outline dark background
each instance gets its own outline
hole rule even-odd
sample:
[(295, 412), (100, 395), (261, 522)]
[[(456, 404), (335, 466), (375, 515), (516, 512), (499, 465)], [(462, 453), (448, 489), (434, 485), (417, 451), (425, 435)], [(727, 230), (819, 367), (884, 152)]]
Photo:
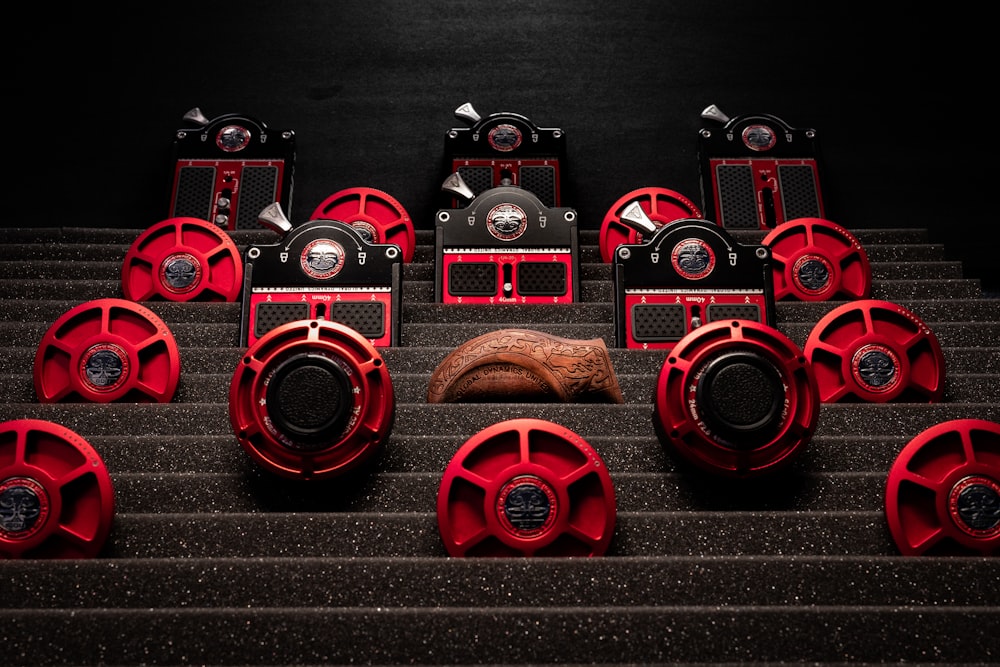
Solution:
[(452, 111), (468, 101), (483, 115), (508, 110), (566, 132), (568, 153), (562, 203), (577, 210), (582, 228), (597, 228), (615, 200), (634, 189), (654, 186), (674, 189), (701, 204), (696, 138), (702, 109), (714, 103), (731, 116), (770, 112), (794, 127), (818, 130), (826, 218), (848, 228), (923, 227), (988, 288), (1000, 287), (990, 250), (998, 235), (988, 193), (990, 105), (989, 83), (975, 78), (993, 59), (985, 5), (951, 4), (920, 14), (912, 3), (673, 2), (464, 2), (342, 1), (160, 3), (23, 7), (21, 20), (8, 20), (8, 157), (10, 180), (8, 226), (145, 228), (167, 217), (171, 141), (184, 113), (196, 105), (210, 118), (236, 112), (297, 133), (298, 148), (290, 219), (297, 224), (334, 191), (361, 186), (385, 190), (404, 206), (418, 228), (431, 228), (438, 204), (445, 131), (461, 124)]

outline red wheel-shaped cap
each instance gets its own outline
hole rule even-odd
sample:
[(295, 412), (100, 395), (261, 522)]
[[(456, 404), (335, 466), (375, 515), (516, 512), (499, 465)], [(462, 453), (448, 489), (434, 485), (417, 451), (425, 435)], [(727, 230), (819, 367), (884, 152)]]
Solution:
[(679, 193), (665, 188), (648, 187), (631, 191), (615, 202), (605, 215), (599, 235), (599, 246), (603, 262), (611, 263), (615, 249), (621, 244), (637, 244), (643, 242), (643, 234), (638, 230), (621, 220), (622, 212), (634, 202), (638, 202), (649, 218), (658, 228), (669, 222), (685, 218), (702, 218), (703, 214), (691, 200)]
[(149, 403), (166, 403), (172, 400), (178, 384), (180, 372), (179, 351), (173, 335), (163, 321), (151, 311), (138, 303), (124, 299), (108, 298), (85, 302), (66, 312), (52, 324), (43, 337), (35, 356), (34, 369), (34, 384), (38, 401), (45, 403), (82, 401), (99, 403), (120, 402)]
[(820, 406), (815, 378), (803, 354), (787, 336), (767, 325), (745, 320), (719, 320), (692, 330), (671, 350), (660, 371), (655, 390), (654, 423), (661, 442), (698, 467), (717, 475), (736, 478), (756, 477), (784, 468), (794, 460), (811, 438), (817, 426)]
[(820, 389), (820, 398), (823, 403), (864, 401), (879, 403), (895, 401), (914, 402), (940, 402), (944, 394), (944, 359), (941, 347), (935, 335), (919, 317), (900, 305), (886, 301), (869, 299), (847, 303), (833, 309), (820, 319), (811, 331), (804, 348), (806, 356), (813, 365)]
[(450, 556), (512, 557), (517, 556), (599, 556), (605, 553), (612, 537), (616, 516), (615, 494), (609, 472), (597, 452), (577, 434), (561, 426), (542, 420), (525, 418), (505, 421), (486, 428), (468, 440), (457, 452), (445, 470), (437, 496), (437, 514), (440, 534)]
[(307, 480), (339, 476), (370, 460), (388, 437), (394, 417), (394, 391), (388, 371), (376, 348), (358, 332), (340, 323), (320, 320), (303, 320), (280, 325), (267, 333), (252, 345), (236, 367), (230, 387), (230, 421), (240, 444), (253, 460), (263, 468), (284, 477)]
[(771, 249), (775, 300), (817, 301), (866, 299), (870, 296), (871, 282), (871, 269), (867, 254), (859, 241), (845, 229), (827, 220), (819, 218), (800, 218), (782, 223), (766, 235), (761, 243)]
[(958, 419), (937, 424), (920, 433), (903, 448), (889, 471), (886, 488), (885, 513), (892, 536), (902, 555), (951, 556), (1000, 556), (1000, 424), (978, 419)]
[(122, 286), (125, 297), (135, 301), (164, 300), (180, 302), (198, 301), (230, 302), (236, 300), (241, 290), (243, 275), (243, 266), (239, 250), (228, 234), (215, 225), (197, 218), (179, 217), (164, 220), (150, 227), (137, 237), (126, 254), (122, 272)]
[(402, 205), (394, 198), (380, 190), (364, 187), (345, 189), (335, 193), (322, 202), (313, 212), (311, 219), (338, 220), (349, 224), (361, 233), (366, 240), (374, 244), (396, 244), (400, 249), (404, 262), (412, 261), (415, 245), (415, 232), (411, 218)]
[(0, 558), (90, 558), (98, 555), (107, 539), (113, 522), (114, 500), (111, 478), (99, 454), (78, 434), (58, 424), (37, 419), (21, 419), (0, 423)]

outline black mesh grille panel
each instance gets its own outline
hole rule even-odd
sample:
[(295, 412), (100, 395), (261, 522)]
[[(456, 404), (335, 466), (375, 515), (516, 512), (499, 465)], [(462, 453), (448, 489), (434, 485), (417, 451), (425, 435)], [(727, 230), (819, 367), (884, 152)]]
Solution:
[(536, 195), (547, 207), (556, 207), (556, 172), (554, 166), (544, 166), (522, 166), (519, 171), (520, 181), (520, 186)]
[(522, 262), (517, 265), (517, 292), (522, 295), (563, 295), (567, 291), (566, 268), (565, 264), (554, 262)]
[(258, 339), (277, 326), (290, 322), (304, 320), (310, 318), (309, 304), (301, 302), (258, 303), (255, 310), (254, 334)]
[(756, 193), (753, 180), (753, 171), (749, 165), (719, 165), (716, 169), (716, 174), (720, 196), (720, 218), (719, 222), (724, 228), (747, 229), (757, 229), (760, 225), (756, 208)]
[(452, 264), (448, 273), (448, 286), (449, 294), (475, 296), (497, 294), (497, 265), (490, 263), (479, 263), (469, 262)]
[(638, 342), (657, 342), (679, 340), (687, 333), (687, 321), (685, 307), (680, 304), (637, 304), (632, 307), (632, 315), (631, 322), (633, 339)]
[(384, 304), (371, 302), (338, 302), (331, 306), (330, 319), (348, 326), (369, 338), (381, 338), (385, 333)]
[(494, 186), (493, 181), (493, 169), (488, 166), (465, 166), (457, 168), (458, 173), (475, 195), (478, 195)]
[(821, 209), (814, 174), (814, 169), (808, 165), (779, 165), (778, 171), (783, 211), (785, 220), (790, 220), (803, 217), (821, 217)]
[(260, 229), (258, 218), (260, 213), (263, 209), (277, 200), (278, 170), (277, 166), (248, 166), (243, 169), (239, 192), (236, 229)]
[(175, 196), (173, 217), (192, 217), (204, 220), (210, 220), (212, 211), (214, 192), (215, 168), (208, 166), (188, 166), (180, 168)]
[(749, 320), (757, 322), (761, 322), (761, 314), (759, 306), (754, 304), (712, 304), (707, 307), (706, 312), (707, 322), (735, 319), (742, 320)]

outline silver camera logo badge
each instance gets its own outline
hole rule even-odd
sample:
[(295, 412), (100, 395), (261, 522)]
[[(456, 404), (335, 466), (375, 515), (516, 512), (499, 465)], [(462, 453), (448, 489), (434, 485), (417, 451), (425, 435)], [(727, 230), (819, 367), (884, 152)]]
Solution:
[(13, 477), (0, 482), (0, 535), (8, 538), (27, 539), (39, 531), (46, 523), (49, 512), (49, 499), (44, 489), (38, 482), (26, 477)]
[(343, 247), (338, 243), (329, 239), (317, 239), (305, 245), (300, 256), (300, 266), (304, 273), (315, 279), (324, 280), (334, 277), (341, 271), (345, 263), (345, 252)]
[(511, 241), (520, 237), (527, 228), (527, 217), (523, 209), (513, 204), (503, 203), (490, 210), (486, 218), (486, 227), (490, 234), (499, 240), (506, 241)]
[(674, 247), (671, 254), (671, 263), (676, 272), (688, 279), (695, 280), (704, 278), (713, 272), (715, 265), (715, 256), (710, 246), (700, 239), (690, 238), (677, 243)]
[(226, 152), (237, 152), (247, 147), (250, 142), (250, 132), (247, 128), (237, 125), (230, 125), (221, 129), (216, 136), (216, 145), (222, 150)]
[(745, 128), (742, 133), (742, 139), (744, 144), (751, 150), (761, 152), (767, 151), (774, 147), (777, 140), (775, 132), (768, 126), (760, 124), (754, 124)]
[(520, 130), (513, 125), (504, 123), (498, 125), (490, 130), (487, 136), (488, 144), (495, 150), (502, 152), (508, 152), (516, 149), (522, 142), (523, 136)]
[(201, 278), (202, 273), (200, 265), (196, 258), (188, 253), (179, 252), (171, 255), (162, 263), (160, 271), (160, 280), (164, 287), (174, 293), (182, 293), (189, 292), (197, 286)]
[(80, 362), (80, 375), (87, 387), (97, 392), (109, 392), (113, 391), (123, 384), (129, 376), (130, 366), (128, 356), (123, 349), (116, 345), (109, 343), (102, 343), (90, 347), (83, 355)]

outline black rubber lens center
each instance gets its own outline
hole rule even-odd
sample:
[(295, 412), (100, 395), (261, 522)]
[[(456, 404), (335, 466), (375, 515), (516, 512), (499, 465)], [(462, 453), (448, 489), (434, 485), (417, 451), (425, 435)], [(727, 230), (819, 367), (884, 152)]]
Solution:
[(346, 426), (351, 413), (352, 397), (351, 384), (344, 367), (324, 355), (307, 353), (294, 356), (282, 362), (272, 374), (266, 392), (266, 399), (269, 415), (276, 428), (298, 443), (308, 445), (325, 444), (339, 440)]
[(722, 354), (710, 361), (702, 373), (695, 393), (699, 413), (710, 428), (738, 449), (749, 449), (766, 443), (776, 434), (780, 425), (784, 401), (784, 387), (780, 373), (769, 361), (756, 354), (739, 351)]

